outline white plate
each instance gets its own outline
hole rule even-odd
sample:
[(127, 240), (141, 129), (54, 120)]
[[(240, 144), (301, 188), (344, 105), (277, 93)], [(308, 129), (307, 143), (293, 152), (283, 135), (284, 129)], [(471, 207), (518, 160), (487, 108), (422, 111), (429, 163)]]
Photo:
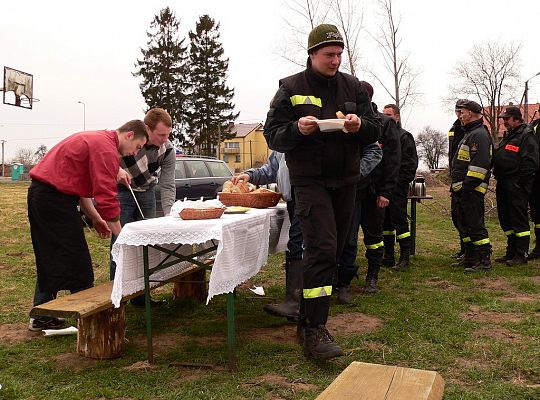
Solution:
[(245, 213), (251, 209), (252, 208), (247, 207), (237, 206), (230, 206), (225, 209), (224, 213), (229, 214), (240, 214)]
[(344, 128), (344, 124), (345, 120), (343, 119), (325, 119), (323, 120), (318, 120), (317, 123), (321, 132), (326, 132), (337, 131), (341, 130), (346, 133), (346, 131)]

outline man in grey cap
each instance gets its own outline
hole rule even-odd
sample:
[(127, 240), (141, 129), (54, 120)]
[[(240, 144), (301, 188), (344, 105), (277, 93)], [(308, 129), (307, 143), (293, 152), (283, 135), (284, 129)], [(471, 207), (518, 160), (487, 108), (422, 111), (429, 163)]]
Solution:
[[(284, 153), (296, 202), (295, 212), (299, 219), (304, 241), (303, 268), (303, 288), (298, 333), (299, 338), (307, 355), (316, 359), (327, 359), (343, 355), (342, 349), (336, 344), (326, 328), (334, 277), (337, 267), (337, 260), (342, 252), (351, 222), (355, 198), (356, 184), (360, 177), (360, 162), (363, 146), (376, 141), (380, 134), (380, 118), (373, 112), (367, 92), (355, 77), (338, 71), (344, 46), (343, 38), (335, 25), (323, 24), (314, 28), (309, 34), (307, 67), (304, 71), (280, 80), (280, 86), (273, 99), (265, 123), (264, 134), (270, 148)], [(338, 111), (344, 115), (343, 125), (330, 132), (320, 132), (319, 121), (323, 119), (335, 119)]]
[(526, 264), (530, 238), (530, 229), (528, 217), (528, 202), (532, 189), (535, 173), (539, 166), (538, 145), (537, 140), (529, 126), (524, 123), (521, 112), (519, 108), (510, 106), (498, 117), (501, 118), (507, 131), (493, 155), (493, 171), (497, 180), (496, 193), (498, 217), (500, 225), (507, 237), (507, 246), (505, 255), (494, 260), (512, 266)]
[(484, 196), (487, 191), (490, 175), (492, 147), (491, 135), (483, 124), (482, 107), (476, 102), (464, 99), (456, 102), (456, 113), (462, 125), (464, 136), (458, 145), (450, 166), (451, 182), (451, 192), (455, 202), (457, 226), (461, 237), (466, 246), (463, 264), (465, 273), (471, 273), (492, 268), (490, 259), (491, 251), (490, 239), (484, 223)]

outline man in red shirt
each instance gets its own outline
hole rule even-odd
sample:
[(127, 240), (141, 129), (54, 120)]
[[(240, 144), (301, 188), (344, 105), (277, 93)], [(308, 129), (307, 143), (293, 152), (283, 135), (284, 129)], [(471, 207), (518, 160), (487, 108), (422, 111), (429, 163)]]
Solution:
[[(110, 236), (111, 232), (117, 236), (122, 228), (119, 221), (120, 206), (116, 196), (117, 175), (121, 156), (135, 155), (149, 139), (144, 122), (139, 120), (132, 120), (114, 131), (94, 131), (77, 133), (65, 139), (52, 148), (38, 164), (29, 172), (32, 180), (28, 193), (28, 213), (32, 242), (36, 259), (37, 279), (33, 306), (45, 303), (55, 298), (59, 290), (69, 290), (74, 293), (93, 286), (94, 279), (89, 250), (85, 239), (82, 221), (77, 209), (79, 204), (92, 220), (94, 226), (102, 238)], [(29, 329), (33, 331), (61, 327), (63, 323), (58, 318), (31, 316)], [(92, 210), (90, 198), (94, 198), (96, 202), (96, 209)]]

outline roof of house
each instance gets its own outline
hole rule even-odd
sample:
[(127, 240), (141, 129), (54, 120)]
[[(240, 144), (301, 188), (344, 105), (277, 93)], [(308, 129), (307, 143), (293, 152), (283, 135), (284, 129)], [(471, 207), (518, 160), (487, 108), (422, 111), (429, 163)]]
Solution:
[(262, 123), (258, 123), (246, 124), (241, 123), (239, 124), (235, 124), (233, 128), (232, 127), (232, 132), (236, 132), (236, 138), (241, 138), (245, 137), (251, 133), (252, 132), (258, 130), (262, 130), (263, 126)]

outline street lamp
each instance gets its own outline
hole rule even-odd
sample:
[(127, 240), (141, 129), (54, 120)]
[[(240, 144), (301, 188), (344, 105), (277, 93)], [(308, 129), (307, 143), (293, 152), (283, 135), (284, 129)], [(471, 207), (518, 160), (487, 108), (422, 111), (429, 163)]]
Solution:
[(525, 81), (525, 86), (524, 93), (522, 99), (523, 101), (524, 99), (524, 120), (526, 124), (528, 121), (528, 89), (529, 91), (528, 83), (529, 81), (539, 75), (540, 75), (540, 71)]
[(5, 169), (4, 152), (4, 143), (7, 141), (5, 140), (0, 140), (2, 145), (2, 177), (5, 177)]
[(78, 103), (83, 105), (83, 131), (86, 131), (85, 124), (85, 103), (81, 101), (78, 101)]

